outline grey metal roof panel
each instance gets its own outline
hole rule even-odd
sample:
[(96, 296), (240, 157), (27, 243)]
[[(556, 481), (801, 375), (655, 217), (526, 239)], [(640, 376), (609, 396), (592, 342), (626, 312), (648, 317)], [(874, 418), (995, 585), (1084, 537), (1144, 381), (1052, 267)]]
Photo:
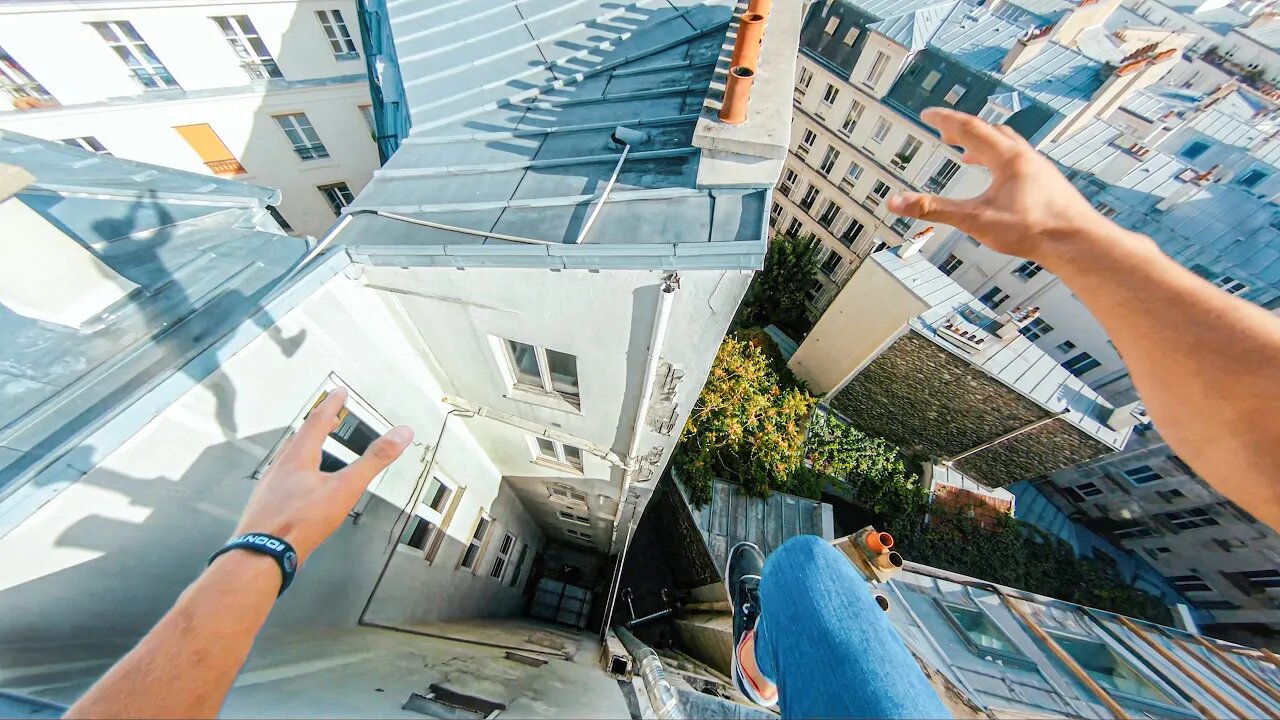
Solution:
[(1023, 91), (1035, 99), (1064, 114), (1069, 114), (1085, 104), (1102, 84), (1101, 64), (1072, 49), (1050, 42), (1040, 53), (1001, 78), (1004, 82)]

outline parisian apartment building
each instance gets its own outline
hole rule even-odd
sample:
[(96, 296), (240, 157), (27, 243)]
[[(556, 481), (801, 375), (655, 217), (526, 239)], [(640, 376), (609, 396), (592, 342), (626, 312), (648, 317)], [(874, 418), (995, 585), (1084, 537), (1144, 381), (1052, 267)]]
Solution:
[(379, 164), (366, 61), (355, 1), (342, 0), (143, 2), (12, 2), (0, 6), (0, 87), (7, 102), (0, 109), (0, 128), (60, 142), (97, 153), (278, 188), (281, 197), (271, 206), (284, 230), (319, 238), (369, 180)]

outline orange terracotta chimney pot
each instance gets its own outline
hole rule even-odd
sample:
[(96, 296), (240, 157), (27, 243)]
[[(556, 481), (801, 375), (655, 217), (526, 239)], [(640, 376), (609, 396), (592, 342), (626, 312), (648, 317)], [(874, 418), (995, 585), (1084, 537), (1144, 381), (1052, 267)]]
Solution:
[(735, 66), (730, 69), (724, 93), (723, 103), (719, 115), (719, 119), (726, 124), (733, 125), (743, 124), (747, 117), (747, 108), (750, 97), (750, 90), (754, 80), (755, 71), (748, 67)]
[(865, 537), (865, 542), (868, 548), (874, 553), (881, 553), (893, 547), (894, 543), (894, 539), (889, 533), (883, 532), (870, 532)]
[(763, 14), (749, 12), (740, 17), (738, 25), (736, 38), (731, 57), (730, 67), (736, 67), (742, 66), (756, 71), (764, 30), (765, 18)]
[(749, 0), (747, 11), (748, 15), (753, 13), (768, 16), (771, 9), (772, 0)]

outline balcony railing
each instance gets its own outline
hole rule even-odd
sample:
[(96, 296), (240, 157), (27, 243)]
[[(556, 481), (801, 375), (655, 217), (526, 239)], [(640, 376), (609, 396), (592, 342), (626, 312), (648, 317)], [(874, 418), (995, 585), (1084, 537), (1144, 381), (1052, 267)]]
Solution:
[(255, 61), (244, 61), (240, 63), (241, 67), (252, 80), (282, 79), (283, 75), (276, 62), (270, 59), (262, 59)]
[(937, 176), (932, 176), (925, 181), (923, 187), (924, 191), (928, 193), (939, 194), (944, 190), (950, 179), (948, 178), (941, 178)]
[(172, 89), (180, 89), (180, 86), (172, 76), (164, 69), (154, 71), (141, 68), (131, 68), (130, 70), (135, 80), (144, 90), (153, 91)]
[(214, 175), (223, 176), (232, 176), (244, 174), (246, 172), (242, 165), (235, 159), (225, 159), (221, 160), (206, 161), (205, 164)]
[(314, 144), (312, 145), (306, 145), (294, 146), (295, 153), (303, 160), (321, 159), (330, 157), (324, 144)]
[(22, 110), (58, 106), (56, 101), (39, 83), (16, 83), (14, 84), (6, 84), (0, 87), (8, 95), (12, 98), (12, 106), (16, 109)]

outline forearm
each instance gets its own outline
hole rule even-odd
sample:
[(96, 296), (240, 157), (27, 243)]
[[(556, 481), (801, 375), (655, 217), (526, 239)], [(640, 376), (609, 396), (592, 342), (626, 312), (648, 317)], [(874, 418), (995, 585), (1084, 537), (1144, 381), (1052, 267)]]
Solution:
[(1103, 326), (1128, 367), (1145, 406), (1171, 447), (1215, 488), (1274, 527), (1280, 527), (1280, 484), (1263, 470), (1280, 462), (1280, 420), (1275, 413), (1280, 404), (1280, 321), (1253, 304), (1220, 291), (1161, 253), (1152, 241), (1107, 222), (1097, 222), (1079, 234), (1047, 248), (1041, 263), (1060, 276)]
[(183, 594), (161, 621), (138, 644), (66, 712), (65, 717), (191, 718), (215, 717), (272, 606), (280, 588), (281, 572), (272, 558), (243, 551), (233, 551), (218, 558)]

